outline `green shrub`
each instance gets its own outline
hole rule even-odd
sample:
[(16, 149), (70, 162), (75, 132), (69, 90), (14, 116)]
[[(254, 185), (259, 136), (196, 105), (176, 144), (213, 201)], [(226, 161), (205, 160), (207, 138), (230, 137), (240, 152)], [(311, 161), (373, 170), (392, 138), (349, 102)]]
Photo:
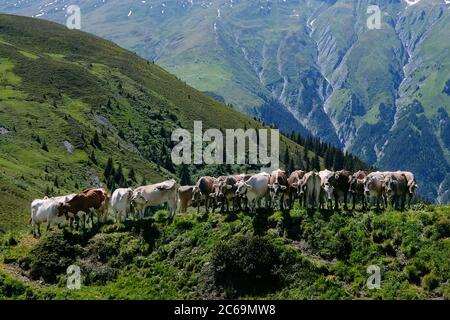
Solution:
[(417, 269), (415, 265), (410, 265), (405, 267), (405, 272), (408, 279), (410, 283), (415, 283), (413, 284), (419, 285), (420, 283), (420, 277), (422, 273), (421, 271)]
[(266, 238), (258, 236), (246, 235), (240, 235), (228, 241), (219, 243), (213, 250), (212, 264), (214, 272), (214, 279), (216, 286), (222, 287), (228, 289), (235, 293), (254, 293), (269, 290), (274, 290), (279, 287), (281, 280), (276, 270), (280, 263), (280, 257), (277, 248)]
[(450, 237), (450, 218), (446, 216), (442, 216), (437, 222), (435, 225), (436, 231), (436, 239), (441, 239), (445, 238)]
[(431, 291), (438, 287), (439, 285), (439, 277), (432, 273), (425, 275), (422, 280), (422, 287), (429, 291)]
[(45, 282), (52, 283), (56, 282), (58, 276), (66, 271), (67, 267), (74, 262), (76, 255), (76, 247), (64, 237), (64, 234), (61, 230), (48, 234), (32, 249), (29, 256), (30, 266), (30, 276), (34, 279), (42, 278)]
[(98, 284), (104, 284), (109, 281), (116, 279), (121, 269), (127, 265), (131, 264), (137, 256), (141, 255), (146, 248), (139, 240), (128, 233), (100, 233), (90, 239), (84, 251), (83, 257), (79, 262), (84, 278), (85, 285)]
[(21, 297), (22, 296), (30, 296), (29, 292), (29, 288), (20, 282), (16, 280), (10, 276), (0, 272), (0, 299), (5, 299), (5, 298), (9, 299), (13, 298), (16, 299)]

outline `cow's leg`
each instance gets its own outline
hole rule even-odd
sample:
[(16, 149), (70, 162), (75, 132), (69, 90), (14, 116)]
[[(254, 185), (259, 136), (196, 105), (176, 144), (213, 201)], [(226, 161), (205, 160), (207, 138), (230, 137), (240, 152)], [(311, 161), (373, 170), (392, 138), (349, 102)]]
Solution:
[(40, 224), (40, 223), (35, 224), (37, 225), (37, 231), (38, 237), (41, 237)]
[(344, 192), (344, 210), (348, 211), (348, 202), (347, 204), (348, 200), (348, 193), (346, 192)]
[(256, 214), (257, 203), (256, 199), (253, 199), (251, 205), (251, 213)]
[(292, 207), (291, 205), (293, 201), (293, 195), (291, 189), (289, 192), (289, 209), (293, 208)]
[[(91, 224), (93, 228), (94, 226), (94, 211), (92, 210), (90, 210), (89, 215), (87, 218), (87, 222), (89, 222), (89, 216), (91, 219)], [(98, 213), (97, 215), (97, 221), (99, 225), (100, 223), (100, 219)], [(86, 223), (86, 220), (84, 220), (84, 223)]]
[(408, 208), (411, 208), (411, 204), (414, 196), (413, 194), (409, 194), (408, 197)]
[(205, 214), (207, 215), (209, 212), (209, 204), (210, 206), (209, 200), (207, 197), (205, 200)]
[(51, 224), (51, 219), (47, 219), (46, 233), (47, 232), (50, 230)]
[(36, 229), (35, 231), (36, 227), (36, 222), (35, 224), (34, 220), (32, 220), (32, 231), (33, 237), (36, 237), (36, 231), (35, 233)]

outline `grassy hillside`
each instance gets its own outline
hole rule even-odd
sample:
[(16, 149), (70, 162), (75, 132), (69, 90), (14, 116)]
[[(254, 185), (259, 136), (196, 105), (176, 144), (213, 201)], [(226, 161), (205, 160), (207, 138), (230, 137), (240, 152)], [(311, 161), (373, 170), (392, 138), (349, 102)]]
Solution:
[[(195, 214), (177, 215), (171, 224), (166, 221), (166, 211), (157, 212), (153, 217), (138, 223), (129, 221), (124, 224), (108, 224), (97, 230), (82, 234), (66, 230), (49, 232), (39, 241), (27, 234), (7, 233), (0, 242), (0, 298), (15, 299), (190, 299), (223, 298), (312, 299), (449, 299), (450, 257), (450, 207), (418, 206), (409, 211), (377, 213), (373, 212), (309, 212), (296, 208), (289, 213), (259, 211), (254, 217), (242, 213), (231, 215), (210, 214), (204, 221)], [(66, 267), (74, 263), (82, 268), (82, 286), (80, 290), (66, 289)], [(366, 271), (371, 264), (381, 269), (381, 289), (369, 290), (366, 285), (369, 275)]]
[[(5, 15), (0, 15), (0, 233), (10, 229), (25, 226), (29, 215), (29, 204), (32, 199), (75, 192), (87, 187), (105, 183), (109, 186), (139, 185), (174, 177), (177, 171), (170, 162), (171, 130), (180, 127), (192, 129), (194, 120), (203, 121), (203, 128), (263, 128), (262, 124), (212, 99), (187, 85), (161, 68), (112, 43), (82, 32), (69, 30), (57, 24), (35, 19)], [(302, 165), (305, 149), (282, 136), (280, 150), (282, 156), (287, 152), (295, 166)], [(104, 170), (109, 158), (112, 158), (116, 174), (105, 177)], [(202, 166), (190, 168), (193, 178), (201, 173)], [(240, 171), (250, 169), (230, 167), (229, 171)], [(308, 157), (312, 159), (315, 153), (307, 151)]]

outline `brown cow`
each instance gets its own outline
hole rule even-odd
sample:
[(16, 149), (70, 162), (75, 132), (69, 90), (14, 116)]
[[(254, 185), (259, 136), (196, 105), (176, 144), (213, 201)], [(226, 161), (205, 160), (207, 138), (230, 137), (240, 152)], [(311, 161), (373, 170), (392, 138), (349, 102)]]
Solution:
[(235, 208), (235, 202), (234, 202), (236, 195), (235, 196), (236, 188), (236, 183), (238, 182), (235, 176), (228, 176), (225, 180), (216, 182), (215, 185), (215, 191), (214, 196), (217, 202), (221, 204), (221, 212), (227, 211), (225, 212), (229, 214), (230, 204), (231, 202), (233, 205), (233, 212)]
[(404, 173), (394, 172), (386, 175), (384, 180), (385, 186), (385, 191), (387, 199), (389, 199), (390, 205), (395, 209), (403, 211), (405, 207), (406, 199), (409, 192), (408, 187), (408, 180)]
[(271, 202), (275, 207), (275, 203), (278, 198), (279, 202), (280, 210), (284, 210), (287, 206), (287, 202), (289, 199), (289, 193), (287, 177), (285, 171), (279, 169), (272, 172), (269, 181), (269, 186)]
[(303, 186), (304, 182), (304, 177), (306, 173), (306, 172), (301, 170), (297, 170), (297, 171), (292, 172), (288, 179), (289, 192), (290, 208), (292, 208), (293, 203), (296, 198), (298, 198), (300, 206), (302, 206), (302, 201), (304, 197), (304, 190)]
[(109, 199), (108, 193), (104, 189), (100, 188), (95, 188), (93, 189), (87, 189), (76, 195), (71, 199), (59, 205), (58, 210), (58, 216), (63, 216), (64, 214), (67, 219), (74, 219), (78, 220), (79, 214), (81, 211), (83, 220), (84, 227), (86, 227), (86, 216), (88, 213), (91, 217), (92, 226), (94, 222), (93, 217), (93, 213), (97, 212), (98, 222), (105, 221), (108, 209)]
[(208, 214), (211, 201), (214, 205), (214, 198), (211, 198), (211, 194), (214, 193), (214, 185), (217, 179), (209, 176), (205, 176), (200, 178), (195, 186), (193, 191), (192, 200), (196, 203), (197, 207), (198, 214), (200, 210), (200, 203), (204, 201), (205, 207), (205, 213)]
[(355, 210), (357, 198), (360, 198), (362, 205), (362, 209), (366, 211), (366, 201), (364, 193), (364, 179), (367, 177), (368, 173), (364, 171), (358, 171), (351, 176), (350, 181), (349, 191), (352, 195), (352, 210)]
[(343, 170), (335, 172), (334, 181), (333, 180), (334, 185), (334, 189), (333, 191), (335, 202), (335, 208), (334, 208), (337, 212), (339, 209), (339, 200), (342, 195), (344, 202), (344, 210), (348, 210), (347, 199), (348, 201), (348, 194), (350, 186), (350, 182), (352, 175), (353, 174), (349, 171), (345, 170)]
[(186, 213), (187, 209), (192, 203), (193, 191), (195, 187), (196, 186), (180, 186), (178, 190), (178, 195), (179, 207), (180, 213)]
[(380, 171), (370, 173), (365, 179), (364, 182), (364, 191), (367, 201), (369, 207), (371, 200), (375, 200), (377, 209), (378, 211), (380, 208), (380, 202), (385, 208), (387, 205), (385, 194), (385, 184), (384, 180), (385, 178), (386, 172), (378, 172)]

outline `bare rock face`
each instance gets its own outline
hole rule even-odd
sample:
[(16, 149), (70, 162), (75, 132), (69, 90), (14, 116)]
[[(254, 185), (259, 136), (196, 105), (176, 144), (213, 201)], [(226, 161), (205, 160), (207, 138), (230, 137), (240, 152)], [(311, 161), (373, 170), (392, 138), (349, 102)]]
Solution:
[(74, 150), (74, 146), (68, 141), (64, 141), (64, 145), (68, 153), (72, 154)]

